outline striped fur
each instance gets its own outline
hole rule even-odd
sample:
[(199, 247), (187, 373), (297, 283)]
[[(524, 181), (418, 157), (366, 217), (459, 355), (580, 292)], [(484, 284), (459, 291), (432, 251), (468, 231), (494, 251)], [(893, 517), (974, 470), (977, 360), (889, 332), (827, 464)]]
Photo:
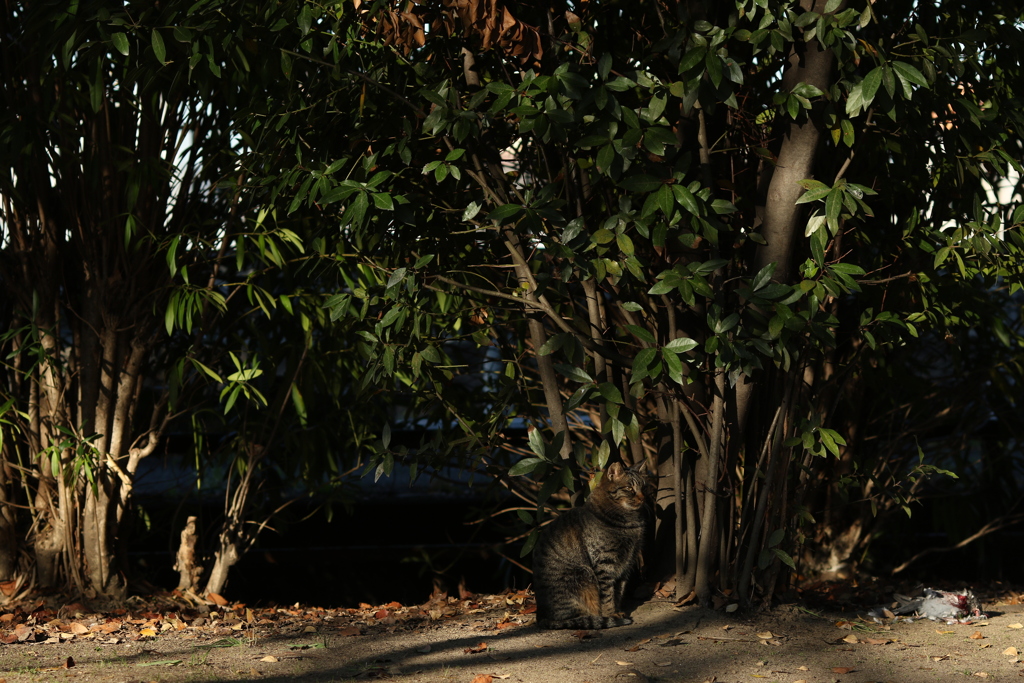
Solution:
[(629, 573), (638, 563), (646, 520), (644, 505), (644, 477), (634, 469), (625, 469), (616, 462), (608, 468), (600, 483), (583, 506), (567, 511), (546, 527), (534, 549), (533, 562), (538, 626), (543, 629), (601, 629), (630, 624), (632, 620), (622, 615), (622, 596)]

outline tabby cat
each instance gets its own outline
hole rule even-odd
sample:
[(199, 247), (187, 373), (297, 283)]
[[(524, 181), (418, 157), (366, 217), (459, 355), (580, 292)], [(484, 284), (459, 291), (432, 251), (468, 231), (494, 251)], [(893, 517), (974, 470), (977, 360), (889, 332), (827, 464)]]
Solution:
[(627, 575), (638, 564), (646, 521), (643, 490), (645, 481), (637, 469), (626, 469), (614, 462), (608, 469), (584, 506), (568, 510), (544, 529), (535, 547), (533, 562), (538, 626), (543, 629), (600, 629), (630, 624), (633, 620), (621, 614), (621, 603)]

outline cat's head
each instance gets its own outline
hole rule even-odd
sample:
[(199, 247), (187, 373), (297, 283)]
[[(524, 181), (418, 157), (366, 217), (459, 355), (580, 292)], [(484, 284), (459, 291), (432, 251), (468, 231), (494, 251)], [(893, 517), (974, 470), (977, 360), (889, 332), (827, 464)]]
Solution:
[(600, 484), (604, 494), (608, 499), (624, 509), (637, 510), (644, 506), (645, 499), (644, 491), (647, 484), (644, 477), (637, 468), (625, 468), (617, 462), (609, 466), (605, 472)]

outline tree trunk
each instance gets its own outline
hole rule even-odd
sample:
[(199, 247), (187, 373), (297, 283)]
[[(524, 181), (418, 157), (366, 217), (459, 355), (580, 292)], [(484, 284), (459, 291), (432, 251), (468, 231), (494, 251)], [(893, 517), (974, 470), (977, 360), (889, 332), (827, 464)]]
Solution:
[(196, 546), (198, 538), (196, 528), (197, 517), (189, 516), (180, 536), (180, 542), (173, 569), (179, 573), (179, 580), (177, 588), (182, 591), (189, 591), (198, 594), (200, 581), (204, 567), (199, 565), (196, 553)]
[[(795, 203), (804, 190), (797, 182), (813, 177), (815, 157), (821, 137), (821, 123), (815, 120), (813, 112), (809, 112), (803, 122), (789, 121), (775, 165), (770, 168), (772, 174), (765, 200), (761, 233), (767, 243), (757, 248), (756, 271), (772, 263), (777, 264), (772, 278), (778, 282), (787, 283), (791, 281), (795, 239), (803, 233), (799, 222), (801, 207)], [(818, 39), (803, 43), (797, 41), (792, 48), (782, 82), (782, 92), (789, 92), (800, 83), (808, 83), (828, 92), (833, 56), (831, 49), (823, 49)], [(822, 13), (827, 0), (801, 0), (801, 8)]]

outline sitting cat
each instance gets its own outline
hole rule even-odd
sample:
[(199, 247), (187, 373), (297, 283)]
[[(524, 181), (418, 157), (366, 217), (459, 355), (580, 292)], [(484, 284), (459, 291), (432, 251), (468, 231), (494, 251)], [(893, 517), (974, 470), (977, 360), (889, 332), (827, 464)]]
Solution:
[(535, 547), (533, 555), (534, 583), (537, 605), (537, 625), (543, 629), (599, 629), (631, 624), (632, 620), (621, 614), (621, 602), (627, 575), (638, 564), (646, 521), (643, 490), (646, 482), (637, 468), (626, 469), (614, 462), (608, 469), (584, 505), (565, 512), (544, 529)]

